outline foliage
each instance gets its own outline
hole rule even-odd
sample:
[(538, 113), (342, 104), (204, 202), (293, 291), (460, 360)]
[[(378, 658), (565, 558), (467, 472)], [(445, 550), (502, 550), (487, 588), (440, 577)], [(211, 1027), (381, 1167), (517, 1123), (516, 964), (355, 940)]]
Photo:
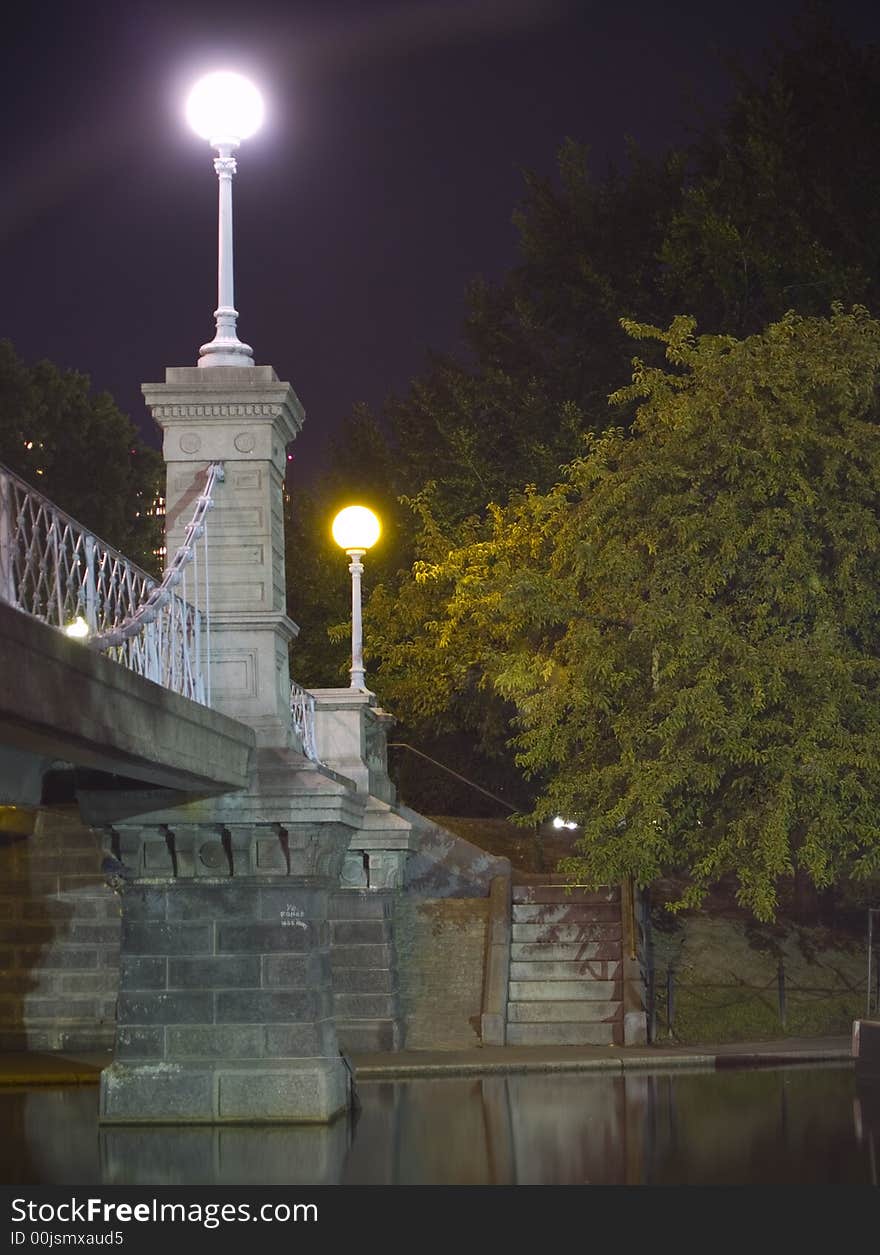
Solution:
[[(477, 630), (458, 661), (434, 652), (433, 626), (444, 617), (446, 590), (439, 581), (416, 582), (412, 565), (469, 545), (485, 508), (532, 484), (540, 498), (560, 479), (559, 467), (577, 457), (584, 435), (600, 435), (613, 423), (629, 426), (638, 398), (630, 392), (612, 413), (607, 398), (627, 375), (631, 346), (621, 320), (667, 326), (680, 311), (689, 311), (703, 330), (742, 337), (756, 334), (791, 309), (807, 315), (823, 314), (834, 300), (872, 306), (880, 277), (880, 62), (877, 48), (855, 48), (821, 17), (804, 20), (794, 39), (774, 49), (754, 76), (736, 69), (737, 92), (719, 123), (705, 126), (688, 149), (650, 158), (631, 143), (624, 169), (595, 173), (585, 147), (570, 139), (561, 144), (554, 176), (525, 172), (523, 199), (514, 216), (521, 244), (518, 263), (498, 285), (475, 281), (467, 295), (462, 351), (457, 356), (433, 357), (405, 396), (390, 398), (373, 430), (386, 472), (385, 497), (408, 497), (412, 512), (395, 514), (395, 560), (375, 569), (366, 621), (371, 681), (385, 703), (407, 722), (422, 745), (457, 728), (481, 772), (503, 754), (510, 705), (481, 682)], [(315, 617), (311, 665), (316, 674), (331, 655), (336, 669), (343, 665), (339, 642), (328, 642), (327, 627), (346, 616), (337, 594), (338, 612)], [(316, 501), (327, 515), (339, 481), (315, 484)], [(309, 563), (315, 544), (303, 533), (301, 562)], [(655, 342), (644, 349), (655, 366), (663, 361)]]
[(691, 881), (679, 905), (696, 905), (720, 876), (736, 873), (739, 901), (764, 920), (775, 914), (778, 881), (800, 868), (820, 888), (846, 874), (869, 878), (880, 869), (880, 832), (875, 813), (880, 767), (873, 748), (880, 728), (877, 589), (880, 541), (876, 504), (880, 478), (880, 442), (875, 395), (880, 367), (880, 326), (861, 309), (828, 320), (788, 316), (757, 337), (695, 337), (692, 319), (675, 319), (667, 331), (631, 324), (629, 334), (663, 344), (669, 365), (665, 370), (638, 362), (620, 401), (638, 404), (634, 426), (594, 437), (549, 493), (527, 492), (491, 509), (483, 531), (436, 562), (416, 564), (415, 581), (442, 589), (445, 609), (412, 645), (417, 667), (431, 666), (431, 681), (452, 691), (467, 668), (517, 709), (519, 764), (546, 781), (532, 819), (561, 811), (582, 823), (580, 854), (568, 869), (596, 884), (633, 876), (643, 885), (678, 867)]
[(155, 551), (161, 543), (161, 520), (151, 513), (156, 497), (165, 491), (162, 456), (144, 444), (130, 420), (118, 409), (109, 394), (92, 395), (88, 376), (72, 371), (62, 371), (46, 360), (27, 366), (8, 341), (0, 341), (0, 461), (73, 517), (148, 570), (156, 569)]

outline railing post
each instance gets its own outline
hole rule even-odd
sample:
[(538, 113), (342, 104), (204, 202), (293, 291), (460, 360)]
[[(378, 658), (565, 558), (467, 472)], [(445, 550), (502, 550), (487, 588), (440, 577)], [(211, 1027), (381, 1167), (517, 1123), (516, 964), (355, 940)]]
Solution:
[(867, 993), (866, 1018), (870, 1019), (871, 1011), (872, 959), (873, 937), (873, 911), (870, 907), (867, 913), (868, 917), (867, 938), (867, 978), (866, 985)]
[(54, 590), (58, 622), (59, 626), (64, 626), (64, 612), (65, 596), (61, 581), (61, 572), (60, 551), (58, 537), (58, 526), (57, 519), (53, 518), (49, 525), (49, 535), (51, 539), (51, 551), (54, 564)]
[(85, 596), (85, 616), (90, 632), (97, 631), (97, 603), (96, 580), (96, 566), (95, 562), (96, 550), (95, 539), (90, 536), (86, 536), (84, 542), (84, 550), (86, 563)]
[(785, 978), (784, 959), (780, 956), (778, 962), (777, 977), (779, 1017), (783, 1031), (786, 1031), (786, 993)]
[(0, 471), (0, 600), (14, 606), (16, 602), (14, 572), (15, 529), (13, 523), (13, 485), (7, 476)]

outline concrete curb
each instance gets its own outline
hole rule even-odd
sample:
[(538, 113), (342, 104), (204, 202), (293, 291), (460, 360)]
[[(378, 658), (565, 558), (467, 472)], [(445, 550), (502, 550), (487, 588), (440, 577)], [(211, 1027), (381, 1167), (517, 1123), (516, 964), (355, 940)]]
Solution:
[[(799, 1047), (786, 1050), (771, 1047), (763, 1051), (753, 1043), (739, 1050), (731, 1046), (700, 1051), (658, 1052), (595, 1053), (576, 1056), (548, 1052), (529, 1058), (510, 1048), (501, 1048), (481, 1058), (482, 1051), (451, 1052), (448, 1058), (431, 1057), (422, 1059), (392, 1054), (352, 1058), (358, 1081), (400, 1080), (443, 1077), (454, 1078), (498, 1075), (676, 1071), (680, 1070), (705, 1071), (806, 1066), (822, 1064), (855, 1063), (850, 1047)], [(110, 1054), (77, 1058), (56, 1058), (43, 1054), (0, 1054), (0, 1088), (57, 1085), (97, 1085), (101, 1070), (112, 1062)], [(497, 1057), (508, 1050), (509, 1057)]]

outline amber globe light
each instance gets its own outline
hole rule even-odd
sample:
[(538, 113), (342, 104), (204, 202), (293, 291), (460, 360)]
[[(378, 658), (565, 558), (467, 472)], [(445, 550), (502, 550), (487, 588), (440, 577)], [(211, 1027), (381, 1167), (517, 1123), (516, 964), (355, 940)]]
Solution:
[(348, 553), (364, 553), (375, 544), (381, 533), (381, 525), (377, 516), (367, 507), (353, 505), (343, 509), (334, 518), (331, 529), (334, 541)]

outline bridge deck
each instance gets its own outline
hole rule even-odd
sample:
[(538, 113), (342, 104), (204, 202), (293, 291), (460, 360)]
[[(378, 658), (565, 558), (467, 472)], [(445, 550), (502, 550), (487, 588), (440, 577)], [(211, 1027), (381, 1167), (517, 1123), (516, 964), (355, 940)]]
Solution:
[(250, 727), (162, 688), (35, 619), (0, 602), (0, 761), (5, 749), (63, 761), (188, 792), (217, 793), (247, 788), (253, 761), (256, 735)]

